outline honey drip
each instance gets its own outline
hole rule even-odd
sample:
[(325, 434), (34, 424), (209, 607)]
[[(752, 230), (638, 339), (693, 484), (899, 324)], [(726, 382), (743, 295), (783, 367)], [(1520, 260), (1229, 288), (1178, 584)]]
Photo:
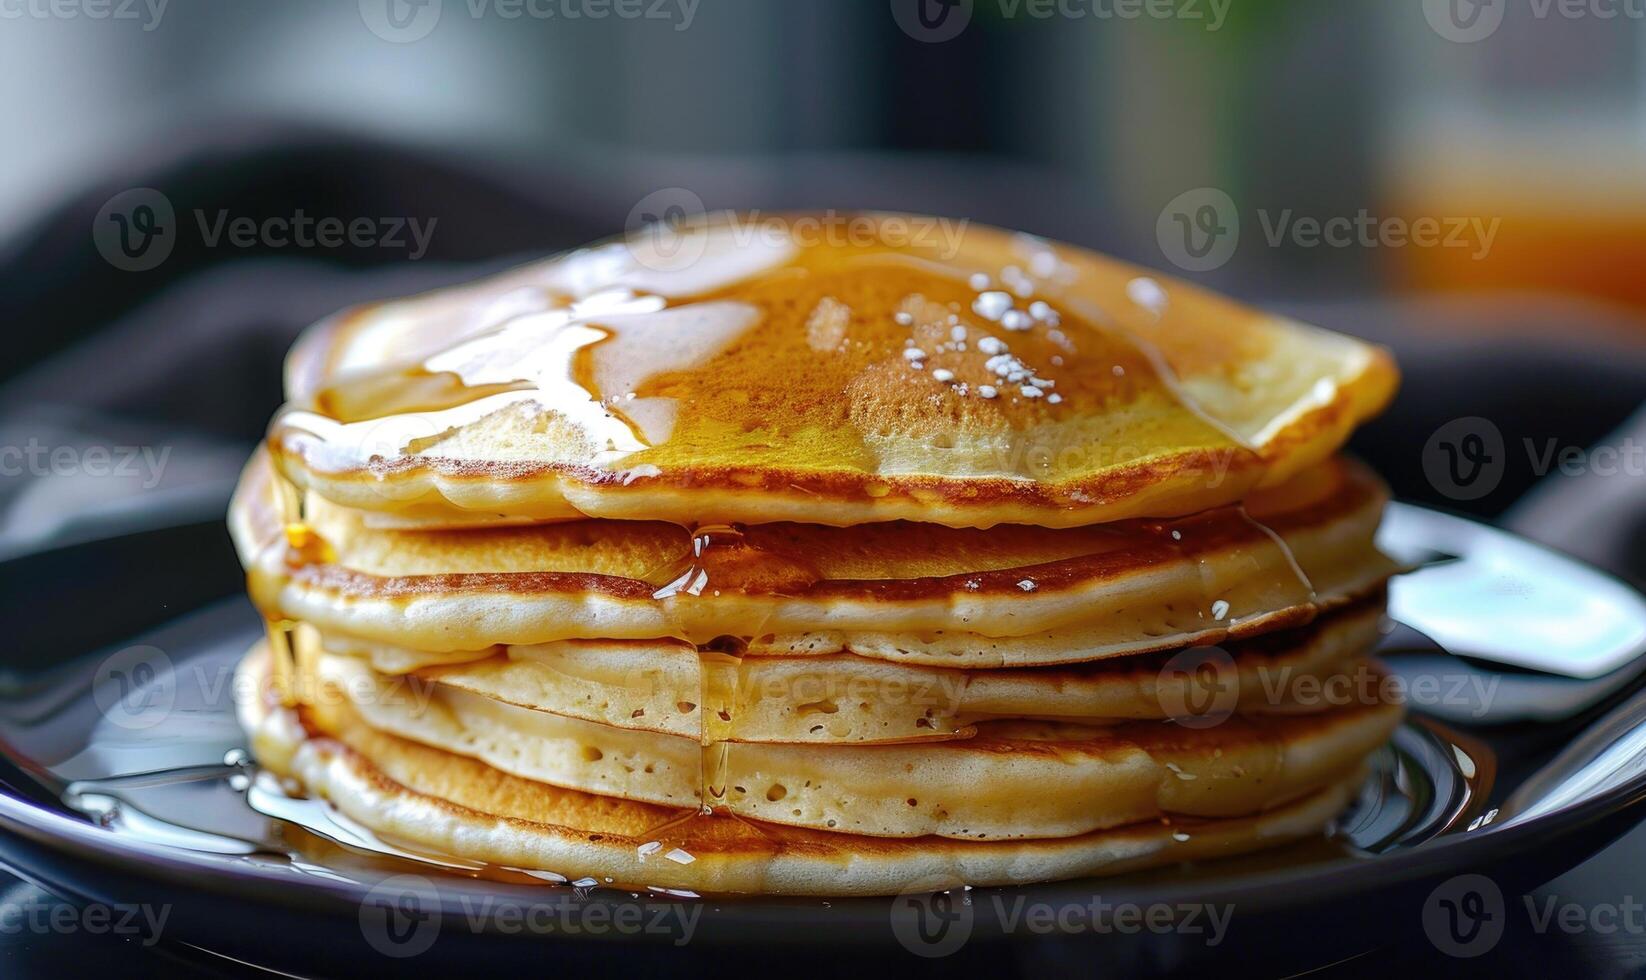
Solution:
[[(282, 707), (295, 708), (303, 702), (305, 685), (312, 679), (320, 650), (317, 634), (300, 623), (264, 609), (264, 626), (272, 663), (270, 682)], [(301, 492), (277, 471), (270, 487), (275, 499), (275, 514), (281, 526), (281, 534), (265, 546), (279, 551), (278, 560), (289, 569), (334, 562), (338, 559), (335, 548), (306, 521)], [(254, 563), (248, 574), (249, 582), (261, 574)], [(249, 590), (255, 595), (260, 591), (253, 584)]]
[(648, 835), (659, 850), (680, 860), (694, 834), (704, 829), (698, 821), (728, 818), (765, 833), (727, 809), (732, 755), (738, 738), (737, 721), (745, 669), (742, 649), (765, 624), (757, 615), (745, 619), (746, 635), (734, 636), (720, 633), (717, 609), (770, 577), (771, 560), (767, 554), (750, 544), (742, 527), (723, 525), (702, 525), (690, 531), (690, 550), (674, 568), (665, 570), (654, 598), (663, 603), (676, 633), (693, 644), (696, 652), (697, 699), (691, 707), (697, 719), (698, 761), (698, 808), (655, 828)]
[[(1167, 627), (1185, 634), (1231, 629), (1245, 620), (1279, 610), (1296, 608), (1311, 616), (1319, 600), (1314, 586), (1283, 536), (1238, 506), (1231, 506), (1167, 522), (1138, 522), (1140, 527), (1192, 569), (1198, 581), (1198, 600), (1192, 608), (1178, 612)], [(1215, 565), (1209, 557), (1216, 548), (1228, 554), (1231, 543), (1237, 559), (1230, 565)]]
[(265, 618), (265, 632), (268, 642), (271, 660), (271, 683), (280, 704), (286, 708), (294, 708), (300, 705), (298, 676), (292, 634), (296, 624), (290, 621)]
[[(271, 681), (275, 695), (283, 707), (294, 708), (300, 703), (299, 678), (293, 635), (297, 624), (289, 619), (273, 615), (264, 610), (265, 630), (271, 657)], [(283, 530), (283, 540), (269, 543), (269, 548), (282, 547), (295, 550), (296, 554), (289, 553), (282, 558), (288, 566), (302, 560), (306, 548), (311, 556), (324, 549), (318, 535), (313, 535), (303, 520), (300, 492), (277, 472), (271, 490), (275, 498), (276, 511)], [(248, 574), (256, 574), (255, 568)]]

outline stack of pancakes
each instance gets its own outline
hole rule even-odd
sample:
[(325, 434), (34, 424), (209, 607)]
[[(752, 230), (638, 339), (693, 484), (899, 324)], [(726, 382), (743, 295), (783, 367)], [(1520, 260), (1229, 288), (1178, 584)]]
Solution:
[(1383, 352), (1064, 245), (970, 225), (942, 238), (924, 218), (879, 215), (725, 219), (590, 247), (473, 285), (348, 311), (310, 330), (287, 362), (288, 401), (247, 470), (231, 510), (232, 531), (270, 635), (241, 668), (262, 695), (242, 708), (258, 759), (360, 823), (413, 848), (553, 877), (697, 891), (881, 895), (935, 879), (984, 885), (1063, 878), (1236, 853), (1320, 833), (1355, 794), (1366, 761), (1400, 720), (1366, 654), (1377, 638), (1390, 564), (1372, 543), (1387, 496), (1373, 474), (1334, 454), (1350, 431), (1391, 397), (1396, 373)]

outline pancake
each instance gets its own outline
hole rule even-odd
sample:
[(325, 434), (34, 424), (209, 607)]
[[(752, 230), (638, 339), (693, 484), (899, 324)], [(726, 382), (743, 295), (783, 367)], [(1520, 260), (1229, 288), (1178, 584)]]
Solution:
[(1226, 301), (1182, 282), (1067, 246), (964, 222), (953, 242), (907, 234), (916, 216), (862, 215), (852, 240), (801, 231), (828, 219), (792, 215), (775, 235), (735, 217), (687, 229), (684, 251), (658, 252), (652, 235), (582, 249), (464, 288), (352, 309), (312, 329), (287, 362), (288, 407), (271, 424), (267, 445), (279, 470), (296, 485), (343, 506), (437, 524), (596, 517), (703, 524), (797, 522), (842, 526), (900, 519), (971, 528), (1008, 524), (1071, 527), (1142, 517), (1174, 517), (1232, 503), (1330, 457), (1356, 424), (1381, 409), (1397, 385), (1392, 360), (1379, 348)]
[[(1222, 819), (1172, 818), (1068, 837), (1021, 840), (969, 841), (937, 837), (878, 838), (763, 824), (726, 816), (680, 819), (680, 810), (566, 790), (503, 773), (474, 760), (373, 730), (341, 704), (326, 713), (282, 709), (258, 698), (241, 701), (242, 720), (260, 763), (332, 802), (345, 816), (375, 832), (435, 853), (459, 855), (505, 867), (708, 893), (829, 896), (895, 894), (921, 882), (1003, 885), (1125, 872), (1180, 862), (1233, 855), (1318, 835), (1355, 794), (1359, 774), (1261, 814)], [(266, 689), (267, 658), (252, 656), (243, 664), (240, 682), (253, 691)]]
[(1365, 602), (1300, 629), (1273, 633), (1232, 645), (1207, 679), (1172, 670), (1171, 654), (1121, 658), (1076, 667), (971, 671), (904, 666), (850, 655), (747, 657), (731, 662), (729, 681), (714, 677), (715, 664), (702, 661), (692, 646), (665, 641), (566, 641), (516, 648), (459, 663), (431, 664), (411, 652), (335, 635), (318, 641), (326, 652), (354, 657), (385, 678), (409, 672), (423, 684), (437, 684), (527, 708), (614, 727), (698, 738), (706, 716), (725, 719), (714, 726), (727, 741), (804, 743), (902, 741), (952, 737), (978, 721), (1004, 717), (1093, 722), (1166, 718), (1199, 695), (1227, 699), (1220, 686), (1227, 680), (1233, 695), (1227, 708), (1244, 713), (1327, 709), (1330, 704), (1294, 705), (1275, 698), (1307, 679), (1324, 680), (1371, 670), (1360, 661), (1379, 639), (1382, 602)]
[(422, 699), (350, 658), (322, 656), (314, 666), (319, 684), (304, 687), (309, 704), (324, 712), (345, 700), (365, 724), (390, 734), (480, 760), (501, 771), (564, 788), (675, 807), (704, 807), (766, 822), (875, 836), (986, 839), (1069, 836), (1170, 815), (1217, 817), (1250, 814), (1305, 796), (1341, 778), (1387, 738), (1401, 715), (1397, 705), (1352, 705), (1324, 714), (1231, 718), (1197, 729), (1154, 720), (1101, 726), (1053, 722), (997, 721), (978, 723), (968, 737), (904, 745), (725, 743), (706, 746), (696, 738), (622, 729), (512, 705), (438, 684)]
[(525, 527), (441, 531), (368, 529), (355, 512), (311, 500), (296, 541), (281, 520), (278, 482), (261, 456), (249, 465), (231, 509), (231, 529), (248, 574), (252, 598), (269, 618), (306, 622), (322, 630), (420, 651), (480, 651), (500, 644), (523, 646), (569, 639), (679, 639), (701, 644), (731, 636), (755, 654), (840, 653), (956, 668), (1062, 664), (1236, 638), (1306, 622), (1320, 610), (1378, 590), (1394, 568), (1372, 542), (1387, 494), (1364, 467), (1334, 458), (1238, 505), (1165, 522), (1138, 522), (1054, 530), (1012, 524), (982, 531), (893, 522), (846, 529), (790, 523), (690, 532), (670, 524), (634, 521), (583, 521)]

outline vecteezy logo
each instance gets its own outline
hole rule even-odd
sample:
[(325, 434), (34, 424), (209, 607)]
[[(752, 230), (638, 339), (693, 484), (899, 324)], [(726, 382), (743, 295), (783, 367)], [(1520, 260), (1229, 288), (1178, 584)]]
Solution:
[(438, 892), (429, 880), (417, 875), (398, 875), (382, 880), (368, 892), (360, 905), (359, 924), (363, 937), (375, 951), (392, 958), (409, 958), (427, 951), (434, 944), (440, 929), (441, 916)]
[(679, 271), (690, 267), (702, 257), (708, 245), (708, 231), (702, 198), (690, 189), (669, 186), (648, 194), (631, 209), (625, 225), (626, 241), (630, 254), (638, 264), (656, 271)]
[(1494, 948), (1501, 938), (1505, 927), (1505, 908), (1502, 892), (1491, 878), (1478, 874), (1467, 874), (1451, 878), (1434, 889), (1423, 906), (1422, 922), (1425, 933), (1436, 948), (1447, 955), (1460, 958), (1478, 957)]
[(1451, 421), (1437, 430), (1425, 444), (1422, 461), (1426, 478), (1437, 491), (1453, 500), (1466, 501), (1479, 499), (1493, 492), (1502, 480), (1506, 466), (1506, 453), (1502, 433), (1494, 423), (1482, 417), (1466, 417)]
[(973, 14), (974, 0), (889, 0), (893, 18), (903, 32), (914, 40), (929, 43), (940, 43), (956, 38), (968, 25)]
[(95, 217), (92, 230), (93, 242), (98, 251), (112, 266), (127, 271), (147, 271), (160, 265), (170, 254), (176, 242), (177, 226), (174, 208), (165, 194), (151, 188), (135, 188), (117, 194), (104, 204)]
[(1168, 260), (1187, 272), (1207, 272), (1224, 266), (1234, 255), (1239, 242), (1240, 222), (1238, 210), (1232, 198), (1219, 188), (1203, 187), (1180, 194), (1164, 207), (1157, 221), (1157, 243)]
[(1163, 666), (1156, 679), (1156, 693), (1160, 706), (1168, 718), (1185, 727), (1196, 729), (1211, 728), (1227, 720), (1235, 711), (1240, 695), (1239, 672), (1232, 656), (1219, 646), (1191, 647), (1175, 655)]
[(422, 39), (432, 32), (440, 19), (442, 11), (442, 0), (359, 0), (359, 8), (364, 23), (376, 36), (393, 43), (409, 43)]
[(171, 660), (164, 652), (154, 646), (132, 646), (115, 653), (100, 664), (92, 682), (93, 700), (108, 723), (130, 730), (143, 730), (153, 727), (168, 717), (176, 701), (177, 679)]
[(1503, 21), (1508, 0), (1424, 0), (1424, 14), (1432, 29), (1444, 39), (1457, 43), (1474, 43), (1485, 39), (1496, 33)]
[(969, 894), (960, 882), (952, 878), (927, 878), (909, 885), (894, 900), (891, 907), (891, 924), (894, 935), (905, 949), (924, 958), (941, 958), (955, 953), (969, 940), (973, 927), (974, 913)]

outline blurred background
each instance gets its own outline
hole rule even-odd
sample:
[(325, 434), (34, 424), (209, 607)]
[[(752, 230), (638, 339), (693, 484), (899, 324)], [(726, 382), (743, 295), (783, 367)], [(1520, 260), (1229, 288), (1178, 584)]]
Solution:
[[(647, 196), (663, 191), (715, 208), (892, 208), (970, 218), (1095, 247), (1396, 348), (1409, 378), (1400, 403), (1355, 444), (1406, 497), (1490, 517), (1640, 581), (1646, 574), (1646, 421), (1636, 417), (1646, 382), (1646, 0), (515, 0), (0, 0), (0, 133), (0, 305), (10, 350), (0, 369), (0, 556), (143, 525), (217, 516), (240, 462), (279, 400), (278, 359), (302, 325), (347, 304), (450, 281), (622, 230)], [(327, 218), (360, 231), (332, 241), (293, 232)]]
[[(220, 522), (234, 478), (280, 399), (280, 359), (302, 327), (346, 305), (448, 283), (621, 231), (660, 201), (714, 208), (902, 209), (1002, 225), (1096, 248), (1394, 348), (1407, 378), (1400, 399), (1353, 443), (1406, 499), (1482, 516), (1646, 585), (1646, 14), (1643, 0), (0, 0), (0, 331), (0, 560), (62, 544), (171, 525)], [(10, 975), (59, 976), (68, 962), (134, 970), (130, 949), (73, 937), (22, 934), (0, 944)], [(1504, 947), (1498, 965), (1587, 962), (1599, 976), (1646, 964), (1636, 933), (1604, 938)], [(1616, 901), (1646, 849), (1640, 833), (1550, 887)], [(5, 902), (52, 901), (47, 893), (0, 875)]]

